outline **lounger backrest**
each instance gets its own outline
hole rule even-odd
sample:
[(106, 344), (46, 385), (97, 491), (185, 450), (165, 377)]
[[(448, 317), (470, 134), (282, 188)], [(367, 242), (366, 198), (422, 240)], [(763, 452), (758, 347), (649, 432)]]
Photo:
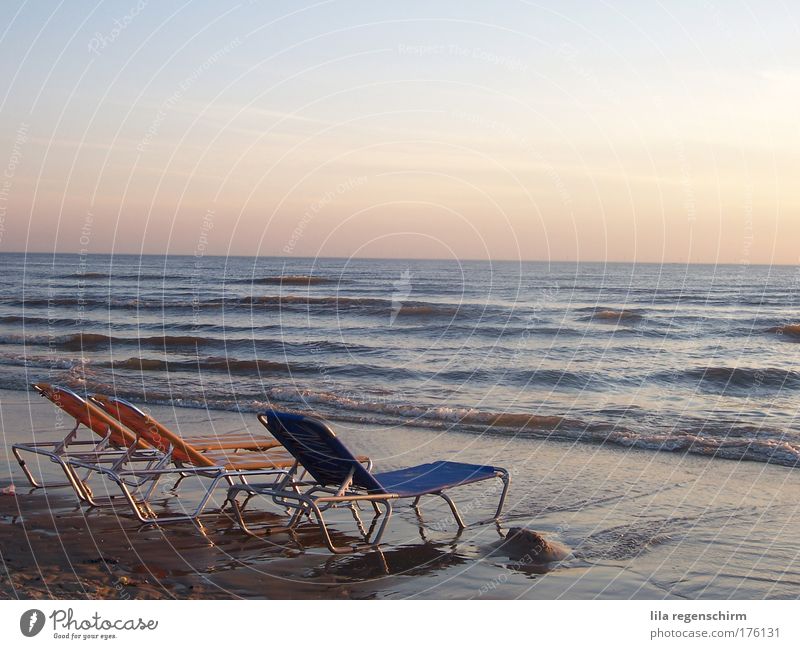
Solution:
[(317, 419), (301, 415), (272, 411), (268, 411), (257, 418), (269, 431), (298, 461), (320, 484), (327, 486), (340, 486), (353, 471), (353, 485), (367, 490), (372, 493), (383, 493), (382, 487), (336, 436), (329, 426)]
[(108, 413), (139, 435), (150, 444), (163, 452), (167, 452), (172, 445), (172, 456), (175, 460), (196, 466), (215, 466), (215, 463), (188, 444), (176, 434), (129, 402), (119, 398), (97, 394), (92, 396), (92, 400), (99, 405)]
[(135, 434), (125, 428), (121, 423), (99, 408), (67, 388), (41, 383), (31, 385), (37, 391), (78, 422), (104, 438), (110, 435), (110, 442), (117, 447), (127, 448), (134, 444), (136, 439)]

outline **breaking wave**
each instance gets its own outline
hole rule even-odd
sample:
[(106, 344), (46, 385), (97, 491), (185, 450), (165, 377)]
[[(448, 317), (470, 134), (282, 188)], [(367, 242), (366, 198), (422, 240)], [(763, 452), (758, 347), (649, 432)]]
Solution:
[[(151, 393), (147, 403), (256, 413), (272, 408), (293, 409), (306, 413), (311, 411), (329, 419), (381, 426), (414, 426), (435, 429), (445, 429), (474, 434), (507, 437), (528, 437), (570, 442), (580, 442), (653, 451), (691, 454), (730, 460), (762, 462), (790, 467), (800, 466), (800, 443), (772, 436), (760, 436), (758, 430), (738, 429), (711, 422), (696, 424), (690, 429), (661, 431), (649, 428), (640, 430), (553, 414), (515, 413), (485, 411), (471, 408), (437, 407), (365, 399), (329, 391), (316, 391), (285, 387), (268, 387), (260, 397), (234, 399), (210, 394), (203, 399)], [(106, 392), (115, 387), (102, 384), (84, 385), (79, 386)], [(140, 398), (139, 394), (119, 394), (134, 399)]]

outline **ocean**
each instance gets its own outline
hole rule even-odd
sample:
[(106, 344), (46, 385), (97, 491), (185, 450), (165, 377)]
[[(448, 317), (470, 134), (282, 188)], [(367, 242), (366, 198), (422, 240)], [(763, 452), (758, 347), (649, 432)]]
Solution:
[(141, 403), (251, 412), (272, 408), (314, 413), (327, 419), (388, 426), (423, 428), (438, 436), (455, 431), (499, 440), (511, 438), (609, 445), (796, 466), (800, 460), (800, 366), (800, 267), (579, 263), (47, 254), (0, 254), (0, 387), (24, 391), (31, 382), (52, 382), (82, 391), (113, 393)]

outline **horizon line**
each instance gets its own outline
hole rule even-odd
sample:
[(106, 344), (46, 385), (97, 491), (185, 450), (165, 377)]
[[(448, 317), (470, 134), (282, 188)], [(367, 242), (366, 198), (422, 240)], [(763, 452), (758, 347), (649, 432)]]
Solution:
[(648, 261), (601, 259), (570, 260), (566, 259), (475, 258), (397, 257), (325, 256), (285, 256), (269, 254), (232, 254), (228, 255), (216, 254), (197, 255), (192, 253), (152, 253), (96, 252), (86, 253), (79, 251), (0, 251), (0, 255), (68, 255), (92, 257), (104, 256), (109, 257), (117, 256), (134, 257), (163, 257), (218, 258), (261, 258), (295, 260), (309, 259), (330, 260), (342, 260), (355, 259), (367, 261), (427, 261), (460, 262), (505, 263), (579, 264), (619, 264), (705, 266), (760, 266), (771, 267), (775, 266), (790, 267), (800, 266), (800, 259), (797, 263), (775, 262), (720, 261)]

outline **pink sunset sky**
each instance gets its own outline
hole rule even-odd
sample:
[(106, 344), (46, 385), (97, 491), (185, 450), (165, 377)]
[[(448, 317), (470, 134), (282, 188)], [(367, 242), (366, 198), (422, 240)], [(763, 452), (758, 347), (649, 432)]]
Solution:
[(205, 254), (525, 259), (797, 264), (800, 235), (800, 137), (796, 117), (800, 94), (799, 10), (782, 3), (669, 4), (567, 2), (551, 4), (315, 2), (244, 3), (234, 8), (210, 2), (167, 5), (131, 0), (81, 8), (59, 3), (9, 3), (2, 41), (0, 108), (0, 251), (192, 254), (202, 242)]

